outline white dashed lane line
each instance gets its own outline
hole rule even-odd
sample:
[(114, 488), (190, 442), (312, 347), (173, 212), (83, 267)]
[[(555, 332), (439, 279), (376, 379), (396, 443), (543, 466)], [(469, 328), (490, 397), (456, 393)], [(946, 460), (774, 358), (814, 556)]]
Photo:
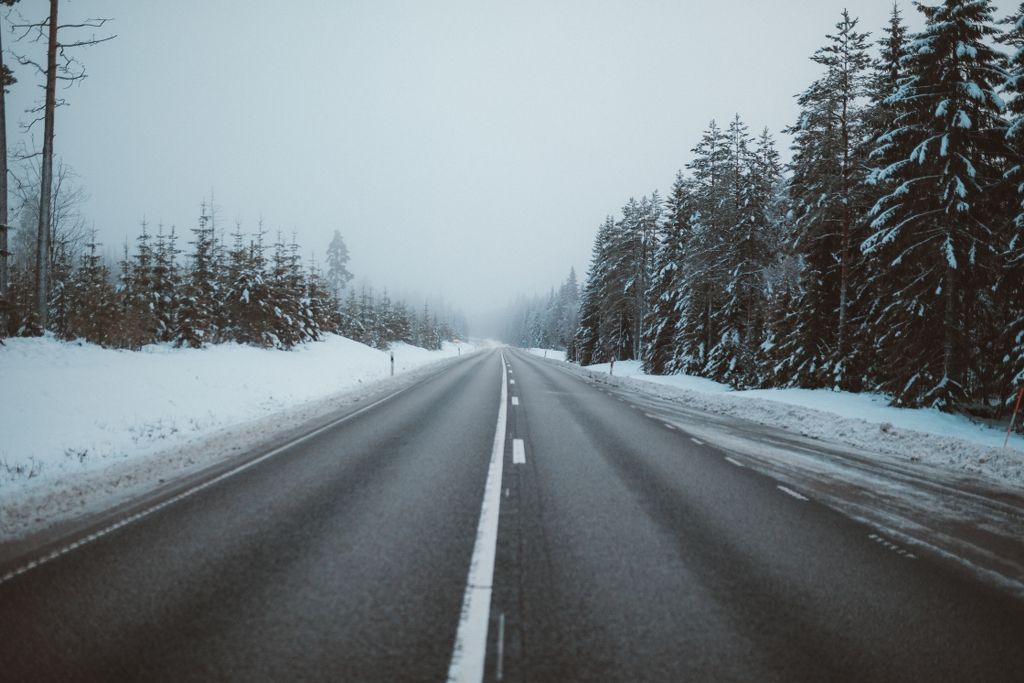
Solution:
[(745, 467), (745, 465), (738, 461), (728, 456), (725, 456), (725, 460), (731, 464), (738, 467)]
[(513, 464), (525, 464), (526, 461), (524, 439), (513, 439)]
[(794, 498), (803, 501), (807, 501), (810, 499), (797, 492), (782, 485), (777, 485), (777, 488), (781, 491)]
[(512, 399), (512, 405), (514, 406), (518, 406), (519, 404), (519, 399), (517, 396), (513, 396)]
[(690, 437), (690, 440), (694, 443), (699, 446), (703, 446), (706, 444), (705, 443), (698, 439), (694, 437)]
[(674, 425), (667, 423), (663, 423), (664, 427), (671, 430), (675, 430), (677, 429)]

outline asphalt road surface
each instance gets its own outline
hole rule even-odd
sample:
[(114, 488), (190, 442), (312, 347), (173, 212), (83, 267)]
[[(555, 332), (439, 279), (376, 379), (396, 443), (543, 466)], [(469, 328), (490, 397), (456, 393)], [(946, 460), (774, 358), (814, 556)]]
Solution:
[(18, 557), (0, 557), (0, 681), (189, 681), (194, 680), (481, 681), (1024, 681), (1024, 600), (974, 576), (955, 561), (883, 541), (875, 530), (756, 470), (644, 410), (639, 404), (522, 352), (506, 349), (478, 353), (389, 398), (361, 408), (296, 444), (265, 453), (139, 501), (131, 510)]

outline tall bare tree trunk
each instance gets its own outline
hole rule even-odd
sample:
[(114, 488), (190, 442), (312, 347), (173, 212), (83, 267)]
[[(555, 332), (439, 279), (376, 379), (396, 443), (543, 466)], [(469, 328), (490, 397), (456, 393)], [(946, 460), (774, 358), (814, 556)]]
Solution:
[(36, 274), (37, 298), (37, 314), (39, 327), (45, 331), (47, 326), (49, 266), (50, 252), (49, 248), (50, 234), (53, 150), (56, 77), (56, 62), (58, 23), (58, 0), (50, 0), (49, 33), (47, 57), (43, 152), (41, 170), (41, 189), (40, 194)]
[(0, 39), (0, 340), (5, 336), (8, 324), (8, 309), (10, 304), (8, 291), (9, 273), (7, 259), (9, 255), (8, 245), (7, 162), (6, 135), (5, 102), (6, 74), (2, 57), (2, 39)]

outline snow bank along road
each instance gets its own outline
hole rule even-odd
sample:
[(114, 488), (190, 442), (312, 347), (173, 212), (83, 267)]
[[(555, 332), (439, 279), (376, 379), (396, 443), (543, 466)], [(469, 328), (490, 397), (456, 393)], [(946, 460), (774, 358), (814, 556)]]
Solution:
[[(905, 547), (874, 526), (829, 508), (795, 476), (779, 480), (740, 453), (721, 450), (667, 415), (517, 351), (479, 353), (300, 441), (178, 493), (142, 502), (120, 520), (80, 532), (26, 556), (0, 558), (0, 676), (4, 681), (79, 680), (578, 681), (1017, 680), (1024, 669), (1024, 603), (1015, 591), (984, 580), (928, 548)], [(1019, 553), (1021, 547), (1000, 539), (993, 553)]]

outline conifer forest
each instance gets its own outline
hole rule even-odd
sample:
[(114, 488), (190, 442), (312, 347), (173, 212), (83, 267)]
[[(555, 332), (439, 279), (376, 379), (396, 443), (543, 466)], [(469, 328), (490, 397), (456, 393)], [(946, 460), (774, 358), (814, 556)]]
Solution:
[[(628, 199), (617, 217), (609, 216), (598, 228), (580, 301), (578, 328), (570, 335), (563, 325), (556, 341), (580, 364), (639, 358), (649, 374), (684, 373), (710, 378), (737, 387), (798, 387), (885, 392), (897, 406), (924, 406), (983, 415), (1003, 414), (1024, 378), (1024, 156), (1024, 4), (1013, 17), (997, 18), (990, 2), (951, 0), (933, 7), (921, 5), (926, 28), (911, 34), (898, 7), (875, 39), (846, 11), (812, 57), (821, 75), (798, 96), (800, 115), (785, 132), (792, 137), (792, 162), (783, 164), (770, 131), (753, 132), (739, 114), (725, 123), (713, 121), (695, 138), (692, 160), (676, 176), (668, 193)], [(535, 347), (552, 338), (533, 322), (558, 314), (565, 297), (551, 296), (518, 320), (520, 342)]]

